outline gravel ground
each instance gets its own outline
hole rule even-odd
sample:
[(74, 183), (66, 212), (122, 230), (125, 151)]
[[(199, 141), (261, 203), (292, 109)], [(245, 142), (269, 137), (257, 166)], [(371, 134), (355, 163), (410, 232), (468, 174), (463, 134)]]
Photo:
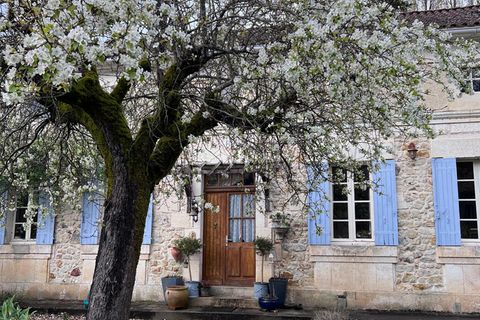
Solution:
[(31, 319), (32, 320), (83, 320), (86, 318), (82, 315), (72, 315), (65, 313), (53, 314), (39, 313), (35, 313)]
[[(85, 316), (83, 315), (74, 315), (66, 313), (59, 313), (55, 314), (47, 313), (41, 313), (37, 312), (29, 319), (32, 320), (85, 320)], [(131, 320), (141, 320), (143, 319), (137, 318), (131, 318)]]

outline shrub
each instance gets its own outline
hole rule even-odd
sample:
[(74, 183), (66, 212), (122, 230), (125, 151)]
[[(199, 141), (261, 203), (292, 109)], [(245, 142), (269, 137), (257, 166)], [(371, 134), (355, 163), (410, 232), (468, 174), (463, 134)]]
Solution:
[(13, 296), (3, 301), (3, 303), (1, 307), (0, 320), (28, 320), (33, 313), (30, 313), (30, 308), (23, 309), (14, 301), (14, 297)]
[(185, 257), (188, 264), (189, 271), (190, 281), (192, 281), (192, 277), (190, 263), (190, 256), (195, 254), (199, 252), (202, 247), (202, 244), (199, 239), (197, 239), (193, 237), (183, 237), (178, 239), (174, 240), (174, 244), (182, 253)]
[(262, 256), (261, 267), (261, 281), (263, 284), (263, 273), (265, 256), (266, 256), (272, 251), (273, 247), (273, 243), (269, 238), (263, 237), (257, 237), (255, 241), (254, 242), (255, 250), (256, 250), (258, 254)]

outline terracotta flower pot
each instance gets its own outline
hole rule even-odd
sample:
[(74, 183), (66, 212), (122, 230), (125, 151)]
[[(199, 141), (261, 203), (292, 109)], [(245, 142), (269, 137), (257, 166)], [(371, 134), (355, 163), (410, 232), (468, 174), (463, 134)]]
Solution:
[(172, 247), (170, 251), (172, 256), (176, 262), (179, 262), (183, 260), (183, 256), (181, 250), (176, 247)]
[(188, 295), (188, 290), (186, 286), (170, 286), (166, 291), (166, 296), (168, 308), (172, 310), (181, 309), (187, 308), (189, 299)]

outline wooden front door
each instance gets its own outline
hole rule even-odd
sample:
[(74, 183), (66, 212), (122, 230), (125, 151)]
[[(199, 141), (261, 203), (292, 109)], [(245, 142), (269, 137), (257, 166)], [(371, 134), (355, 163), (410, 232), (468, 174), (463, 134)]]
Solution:
[(251, 286), (255, 280), (255, 255), (253, 242), (255, 238), (254, 195), (232, 189), (231, 191), (219, 190), (211, 191), (206, 193), (206, 202), (215, 205), (219, 210), (205, 210), (204, 221), (203, 248), (203, 281), (211, 285), (228, 285)]

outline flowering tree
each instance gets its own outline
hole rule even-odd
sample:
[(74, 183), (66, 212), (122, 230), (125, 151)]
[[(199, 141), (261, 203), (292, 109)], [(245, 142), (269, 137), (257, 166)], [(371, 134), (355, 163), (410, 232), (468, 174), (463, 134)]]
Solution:
[[(320, 1), (210, 0), (189, 1), (119, 0), (10, 0), (2, 10), (0, 23), (2, 103), (0, 109), (0, 157), (1, 189), (37, 186), (49, 191), (52, 201), (62, 201), (94, 186), (92, 177), (100, 177), (105, 183), (105, 209), (99, 248), (92, 287), (88, 319), (127, 319), (150, 194), (158, 183), (177, 171), (177, 163), (187, 163), (207, 146), (226, 145), (232, 159), (240, 159), (270, 179), (284, 178), (294, 190), (305, 190), (303, 181), (304, 164), (326, 161), (350, 168), (355, 166), (357, 159), (380, 159), (384, 141), (407, 129), (428, 132), (429, 112), (422, 102), (424, 80), (448, 79), (458, 84), (462, 78), (461, 70), (472, 57), (469, 45), (447, 43), (448, 36), (418, 23), (407, 25), (398, 19), (392, 4), (366, 0)], [(346, 149), (357, 150), (355, 157)]]

